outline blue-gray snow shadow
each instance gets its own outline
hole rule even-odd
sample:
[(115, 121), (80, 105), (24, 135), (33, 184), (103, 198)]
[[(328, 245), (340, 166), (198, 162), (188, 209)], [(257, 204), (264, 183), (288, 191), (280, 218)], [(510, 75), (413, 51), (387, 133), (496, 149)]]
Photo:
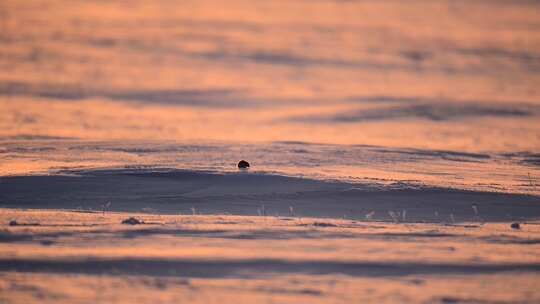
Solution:
[[(446, 121), (477, 117), (525, 117), (536, 116), (539, 112), (539, 108), (531, 105), (523, 106), (488, 106), (477, 104), (459, 104), (447, 103), (427, 104), (416, 104), (394, 105), (368, 109), (351, 110), (341, 113), (326, 115), (298, 116), (287, 119), (292, 122), (311, 123), (350, 123), (372, 121), (378, 121), (400, 119), (424, 119), (434, 121)], [(391, 99), (390, 101), (410, 101), (407, 99)]]
[(231, 261), (223, 260), (201, 261), (197, 260), (131, 259), (113, 259), (101, 260), (97, 259), (83, 260), (22, 260), (3, 258), (0, 261), (0, 271), (34, 272), (53, 273), (73, 273), (96, 274), (170, 276), (212, 278), (232, 277), (241, 278), (253, 278), (282, 273), (299, 273), (316, 275), (335, 274), (344, 274), (352, 276), (384, 277), (389, 276), (402, 276), (424, 274), (450, 275), (455, 274), (490, 274), (503, 272), (516, 271), (536, 272), (540, 271), (540, 264), (531, 263), (527, 264), (504, 263), (500, 264), (447, 264), (443, 263), (433, 264), (426, 263), (376, 262), (346, 262), (324, 261), (293, 261), (274, 259), (235, 260)]
[[(261, 213), (263, 204), (266, 215), (288, 215), (292, 206), (297, 216), (362, 218), (373, 211), (372, 219), (390, 220), (389, 211), (406, 211), (406, 221), (450, 221), (450, 213), (455, 221), (501, 221), (535, 219), (540, 217), (540, 200), (537, 196), (447, 189), (443, 188), (415, 187), (402, 183), (398, 185), (386, 186), (375, 184), (354, 184), (343, 182), (334, 182), (259, 173), (220, 173), (180, 170), (118, 169), (112, 170), (71, 171), (69, 175), (35, 176), (18, 176), (2, 177), (0, 181), (0, 207), (19, 208), (55, 208), (100, 210), (107, 202), (111, 202), (110, 210), (125, 211), (137, 211), (151, 210), (162, 213), (191, 213), (193, 208), (199, 214), (222, 214), (255, 215)], [(477, 204), (478, 218), (473, 212), (472, 203)]]
[(188, 89), (170, 90), (143, 90), (139, 89), (125, 90), (115, 90), (94, 88), (72, 85), (61, 85), (50, 83), (0, 82), (0, 96), (36, 96), (34, 97), (68, 100), (73, 101), (99, 97), (117, 101), (166, 104), (209, 107), (226, 107), (251, 106), (260, 104), (261, 103), (246, 98), (240, 91), (229, 89), (220, 89), (192, 90)]
[[(516, 159), (521, 163), (525, 165), (533, 166), (537, 166), (540, 167), (540, 153), (536, 153), (527, 151), (523, 151), (519, 152), (501, 154), (504, 156), (511, 159)], [(528, 182), (532, 182), (532, 180)]]

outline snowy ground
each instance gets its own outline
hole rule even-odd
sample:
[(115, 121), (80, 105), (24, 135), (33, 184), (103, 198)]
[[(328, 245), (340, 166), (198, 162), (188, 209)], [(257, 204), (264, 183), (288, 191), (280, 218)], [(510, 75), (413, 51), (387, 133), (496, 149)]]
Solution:
[[(454, 224), (398, 223), (292, 217), (204, 215), (157, 215), (130, 213), (0, 209), (0, 300), (11, 303), (97, 303), (173, 303), (189, 301), (196, 303), (285, 303), (289, 302), (332, 303), (371, 302), (376, 303), (534, 303), (540, 301), (538, 286), (540, 279), (540, 222), (522, 222), (519, 230), (510, 228), (510, 223), (468, 223)], [(131, 216), (144, 221), (141, 225), (124, 225), (119, 222)], [(7, 225), (15, 219), (17, 226)]]
[[(539, 303), (540, 135), (540, 1), (458, 0), (367, 1), (315, 0), (280, 1), (220, 0), (92, 1), (2, 0), (0, 8), (0, 302), (17, 303), (249, 302), (528, 303)], [(132, 213), (147, 223), (133, 227), (119, 224)], [(238, 172), (236, 165), (241, 158), (253, 164), (249, 172)], [(520, 231), (509, 227), (514, 221), (521, 224)], [(8, 226), (12, 219), (22, 225)]]
[[(349, 303), (353, 302), (394, 303), (534, 303), (540, 300), (537, 288), (540, 278), (540, 204), (535, 193), (513, 193), (434, 186), (428, 182), (381, 179), (333, 179), (322, 176), (305, 177), (254, 170), (194, 170), (136, 165), (98, 168), (57, 168), (0, 177), (0, 260), (0, 302), (17, 303), (156, 303), (192, 302), (197, 303), (281, 303), (292, 302)], [(140, 225), (125, 225), (120, 222), (132, 216), (145, 222)], [(514, 222), (520, 223), (520, 230), (509, 227)], [(422, 162), (414, 163), (411, 167), (422, 168)], [(21, 152), (15, 159), (23, 159), (26, 152)], [(449, 160), (463, 166), (463, 161)], [(434, 167), (424, 166), (427, 172)]]
[(183, 170), (166, 168), (158, 169), (133, 168), (121, 169), (68, 170), (49, 175), (0, 176), (0, 207), (50, 209), (107, 210), (137, 212), (151, 212), (165, 214), (192, 214), (194, 209), (197, 214), (259, 215), (263, 212), (268, 215), (288, 215), (292, 213), (299, 216), (363, 219), (367, 217), (372, 219), (393, 221), (395, 217), (408, 222), (424, 221), (454, 223), (474, 220), (495, 222), (540, 219), (539, 197), (534, 195), (464, 190), (411, 184), (399, 182), (389, 184), (377, 183), (352, 183), (344, 181), (321, 180), (255, 172), (218, 172)]

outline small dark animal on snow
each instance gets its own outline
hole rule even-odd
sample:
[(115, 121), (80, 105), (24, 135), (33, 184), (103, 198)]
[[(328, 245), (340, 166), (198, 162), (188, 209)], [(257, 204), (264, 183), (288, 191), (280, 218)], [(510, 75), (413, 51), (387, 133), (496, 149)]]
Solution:
[(241, 160), (238, 164), (238, 168), (241, 169), (246, 169), (250, 167), (250, 165), (247, 161), (243, 160)]

